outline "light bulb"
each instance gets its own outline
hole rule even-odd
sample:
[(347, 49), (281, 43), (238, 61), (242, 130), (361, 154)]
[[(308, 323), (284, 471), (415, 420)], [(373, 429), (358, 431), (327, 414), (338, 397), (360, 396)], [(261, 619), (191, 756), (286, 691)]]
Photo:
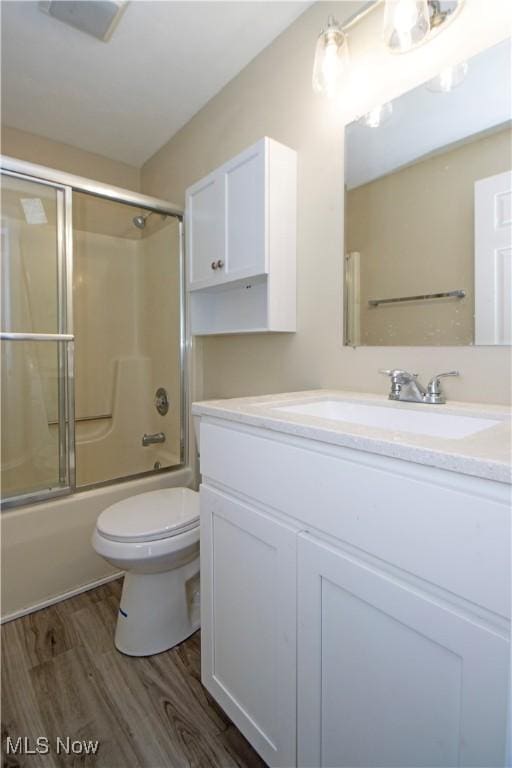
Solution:
[(391, 102), (386, 102), (386, 103), (376, 106), (361, 118), (360, 122), (361, 122), (368, 127), (373, 128), (377, 128), (389, 120), (393, 111), (393, 106)]
[(334, 41), (329, 41), (325, 47), (322, 63), (322, 76), (326, 84), (331, 84), (335, 83), (337, 77), (338, 55), (337, 46)]
[(346, 37), (338, 24), (333, 18), (329, 17), (327, 27), (320, 33), (316, 47), (312, 83), (314, 92), (333, 98), (337, 95), (341, 87), (342, 79), (348, 63), (348, 46)]
[(434, 78), (427, 83), (428, 90), (435, 92), (449, 93), (455, 88), (462, 83), (466, 76), (468, 69), (468, 63), (465, 61), (455, 65), (444, 69)]
[(430, 30), (430, 14), (427, 0), (386, 0), (384, 19), (384, 38), (386, 43), (391, 50), (397, 52), (406, 52), (422, 42)]

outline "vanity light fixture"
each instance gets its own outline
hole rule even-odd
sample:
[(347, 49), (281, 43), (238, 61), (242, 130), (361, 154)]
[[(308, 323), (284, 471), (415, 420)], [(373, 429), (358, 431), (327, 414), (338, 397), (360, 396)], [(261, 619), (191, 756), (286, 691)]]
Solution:
[(329, 15), (327, 25), (321, 32), (317, 40), (314, 63), (312, 82), (314, 92), (332, 98), (339, 92), (342, 78), (348, 66), (348, 44), (346, 35), (337, 21)]
[(398, 53), (405, 53), (422, 44), (447, 26), (456, 16), (462, 7), (464, 0), (385, 0), (384, 23), (384, 40), (390, 51)]
[(430, 14), (427, 0), (386, 0), (384, 12), (384, 26), (383, 30), (384, 40), (389, 49), (394, 52), (406, 52), (423, 42), (430, 29)]
[[(404, 53), (413, 49), (430, 39), (449, 24), (458, 14), (466, 0), (371, 0), (364, 8), (345, 22), (343, 27), (330, 15), (326, 27), (321, 30), (316, 46), (312, 82), (314, 92), (332, 98), (338, 95), (349, 65), (349, 58), (347, 30), (373, 9), (384, 4), (384, 42), (392, 52)], [(450, 89), (459, 83), (454, 80), (451, 86), (441, 85), (439, 90)]]

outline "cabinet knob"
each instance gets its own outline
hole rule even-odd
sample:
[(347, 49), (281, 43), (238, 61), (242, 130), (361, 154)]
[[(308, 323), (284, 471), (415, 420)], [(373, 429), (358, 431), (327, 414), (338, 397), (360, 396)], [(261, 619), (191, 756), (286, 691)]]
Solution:
[(211, 264), (211, 268), (212, 270), (216, 270), (218, 267), (218, 263), (214, 261)]
[(217, 262), (217, 268), (221, 269), (224, 265), (224, 263), (220, 258)]

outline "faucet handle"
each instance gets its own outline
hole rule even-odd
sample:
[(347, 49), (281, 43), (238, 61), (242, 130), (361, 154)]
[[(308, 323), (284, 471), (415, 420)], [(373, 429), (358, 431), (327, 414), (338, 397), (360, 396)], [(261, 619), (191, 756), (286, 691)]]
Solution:
[(455, 371), (451, 371), (437, 374), (431, 378), (427, 386), (428, 392), (439, 394), (440, 392), (440, 384), (439, 379), (445, 377), (455, 377), (460, 375), (459, 371), (453, 370)]
[(389, 399), (395, 400), (399, 400), (402, 386), (404, 383), (404, 376), (411, 376), (406, 371), (399, 369), (379, 369), (379, 373), (389, 376), (391, 380), (391, 390), (389, 394)]
[(450, 371), (448, 372), (441, 373), (432, 377), (427, 386), (426, 402), (433, 404), (442, 404), (446, 402), (446, 400), (442, 392), (440, 379), (444, 377), (450, 377), (459, 376), (459, 371)]
[(419, 373), (410, 373), (402, 369), (379, 369), (379, 373), (387, 375), (394, 381), (398, 381), (403, 377), (417, 378)]
[(391, 378), (397, 378), (397, 377), (407, 373), (407, 372), (401, 369), (379, 369), (379, 373), (386, 375), (387, 375)]

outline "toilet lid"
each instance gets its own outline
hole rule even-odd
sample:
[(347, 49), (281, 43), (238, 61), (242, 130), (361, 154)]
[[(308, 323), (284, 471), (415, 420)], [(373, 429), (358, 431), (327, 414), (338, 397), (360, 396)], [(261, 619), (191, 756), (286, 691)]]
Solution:
[(137, 542), (157, 540), (174, 536), (197, 526), (199, 521), (199, 493), (186, 488), (173, 488), (147, 492), (124, 499), (105, 509), (100, 515), (97, 521), (97, 530), (104, 537), (112, 540)]

